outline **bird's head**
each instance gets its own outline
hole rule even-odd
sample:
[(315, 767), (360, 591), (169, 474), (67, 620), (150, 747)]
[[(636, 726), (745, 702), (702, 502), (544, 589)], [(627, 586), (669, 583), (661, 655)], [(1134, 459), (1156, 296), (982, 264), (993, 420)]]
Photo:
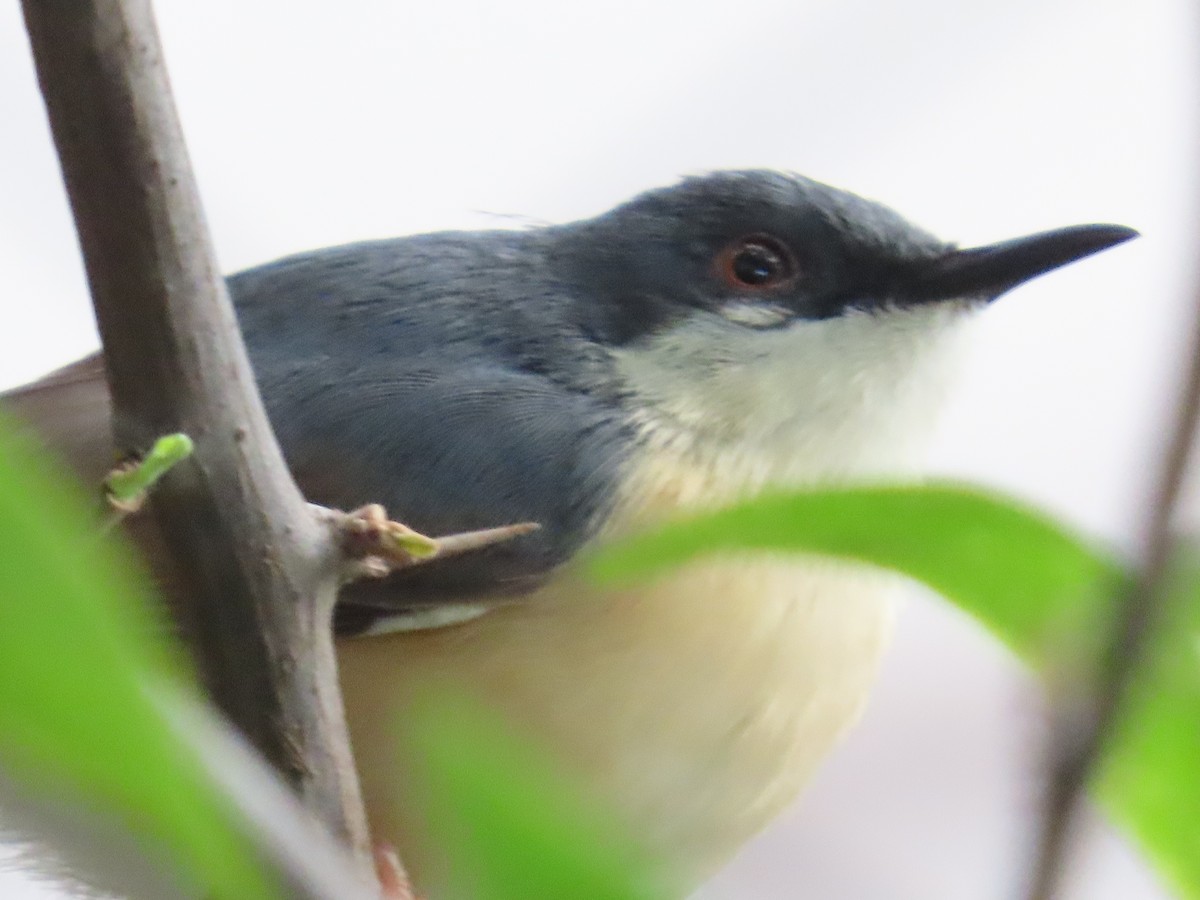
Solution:
[(742, 470), (741, 481), (798, 483), (834, 477), (905, 472), (930, 430), (941, 400), (955, 379), (947, 356), (971, 314), (1021, 282), (1136, 236), (1136, 231), (1113, 225), (1076, 226), (967, 250), (934, 238), (882, 205), (801, 177), (762, 171), (714, 173), (640, 196), (595, 220), (551, 230), (554, 264), (581, 300), (577, 313), (592, 339), (610, 349), (624, 390), (648, 437), (703, 465)]

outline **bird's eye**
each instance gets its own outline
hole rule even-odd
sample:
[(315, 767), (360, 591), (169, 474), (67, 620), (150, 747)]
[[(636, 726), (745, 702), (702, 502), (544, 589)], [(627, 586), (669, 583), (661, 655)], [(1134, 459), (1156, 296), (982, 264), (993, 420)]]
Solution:
[(769, 289), (791, 280), (796, 276), (795, 260), (789, 249), (781, 241), (766, 235), (753, 235), (738, 240), (727, 246), (718, 257), (718, 272), (730, 286), (739, 289)]

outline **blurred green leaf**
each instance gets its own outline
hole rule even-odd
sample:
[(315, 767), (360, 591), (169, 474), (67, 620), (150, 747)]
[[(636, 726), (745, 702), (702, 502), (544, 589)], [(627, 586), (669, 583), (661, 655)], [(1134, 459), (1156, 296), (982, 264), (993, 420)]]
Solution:
[(1095, 784), (1095, 793), (1116, 822), (1133, 834), (1181, 897), (1200, 898), (1200, 553), (1194, 543), (1180, 554), (1160, 628), (1156, 628), (1143, 669), (1138, 673), (1126, 701), (1118, 727)]
[(186, 880), (223, 899), (278, 897), (233, 824), (236, 820), (207, 781), (195, 754), (159, 712), (162, 699), (191, 692), (184, 667), (163, 639), (167, 626), (155, 617), (148, 589), (131, 559), (114, 542), (100, 539), (94, 504), (80, 497), (70, 478), (18, 438), (12, 424), (0, 420), (0, 766), (34, 790), (82, 804), (118, 820), (144, 839), (148, 855), (169, 855)]
[(600, 581), (643, 577), (711, 552), (745, 550), (817, 553), (893, 569), (923, 582), (975, 615), (1024, 658), (1037, 665), (1048, 649), (1057, 649), (1062, 635), (1093, 635), (1098, 615), (1108, 616), (1113, 595), (1127, 577), (1115, 561), (1077, 539), (1046, 516), (995, 495), (956, 485), (827, 489), (763, 496), (713, 513), (679, 521), (603, 551), (594, 561), (592, 571)]
[(430, 846), (449, 861), (446, 895), (474, 900), (532, 900), (536, 898), (586, 898), (590, 900), (651, 900), (667, 896), (654, 889), (651, 865), (596, 807), (581, 796), (569, 779), (559, 776), (555, 762), (524, 736), (514, 733), (488, 709), (448, 691), (435, 694), (411, 711), (404, 723), (406, 733), (417, 749), (426, 797), (421, 807)]
[[(989, 493), (953, 485), (830, 489), (764, 496), (724, 510), (678, 522), (605, 550), (593, 561), (592, 572), (602, 582), (644, 577), (711, 552), (775, 551), (821, 554), (892, 569), (928, 585), (980, 620), (1029, 663), (1053, 678), (1087, 671), (1129, 577), (1114, 560), (1039, 513)], [(1108, 751), (1095, 788), (1098, 797), (1182, 896), (1200, 899), (1200, 564), (1179, 579), (1176, 602), (1123, 711), (1122, 725)]]

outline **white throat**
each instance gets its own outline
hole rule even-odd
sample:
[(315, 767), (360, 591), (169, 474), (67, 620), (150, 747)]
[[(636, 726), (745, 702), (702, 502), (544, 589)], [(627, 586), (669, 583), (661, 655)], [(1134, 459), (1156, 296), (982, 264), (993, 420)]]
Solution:
[(952, 385), (955, 366), (976, 303), (953, 301), (905, 309), (848, 313), (837, 318), (799, 322), (771, 331), (752, 330), (714, 314), (704, 313), (645, 344), (617, 351), (618, 366), (643, 408), (639, 414), (646, 437), (679, 461), (728, 474), (731, 490), (745, 490), (767, 485), (798, 485), (812, 482), (905, 475), (919, 466), (942, 404)]

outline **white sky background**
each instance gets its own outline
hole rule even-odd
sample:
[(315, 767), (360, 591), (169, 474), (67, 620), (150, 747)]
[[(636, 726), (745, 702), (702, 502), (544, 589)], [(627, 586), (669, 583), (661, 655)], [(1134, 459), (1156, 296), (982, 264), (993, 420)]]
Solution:
[[(636, 192), (700, 170), (748, 166), (795, 170), (887, 202), (929, 229), (965, 243), (989, 241), (1060, 225), (1107, 220), (1136, 226), (1145, 238), (1024, 287), (990, 309), (936, 451), (937, 470), (1007, 488), (1122, 546), (1131, 547), (1174, 381), (1196, 244), (1196, 34), (1188, 0), (1058, 0), (859, 2), (555, 2), (323, 3), (210, 1), (158, 4), (169, 67), (221, 262), (230, 271), (300, 249), (445, 227), (502, 227), (507, 216), (560, 222), (596, 213)], [(834, 900), (1007, 897), (1034, 793), (1030, 739), (1037, 722), (1036, 694), (992, 643), (955, 615), (922, 599), (909, 609), (866, 722), (790, 818), (761, 841), (705, 896), (776, 900), (802, 894)], [(0, 387), (26, 380), (97, 346), (79, 258), (15, 2), (0, 8)], [(1161, 896), (1116, 840), (1096, 840), (1073, 896), (1133, 900)], [(0, 873), (0, 897), (50, 897)]]

